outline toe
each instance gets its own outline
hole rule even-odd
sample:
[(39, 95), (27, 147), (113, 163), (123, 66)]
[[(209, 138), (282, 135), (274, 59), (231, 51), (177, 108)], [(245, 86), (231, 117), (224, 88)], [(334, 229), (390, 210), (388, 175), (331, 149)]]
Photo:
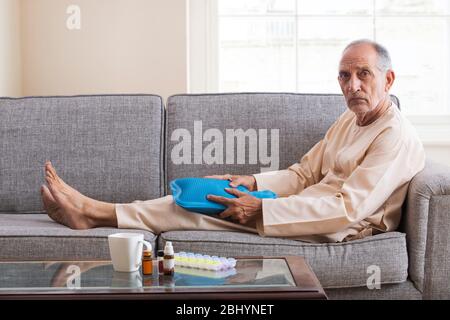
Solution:
[(48, 171), (46, 171), (45, 174), (46, 174), (46, 178), (48, 178), (52, 180), (54, 180), (54, 178), (50, 172)]
[(48, 175), (46, 175), (45, 179), (48, 185), (49, 189), (51, 189), (54, 183), (54, 179), (52, 178)]
[(68, 200), (70, 200), (71, 196), (71, 190), (66, 188), (66, 187), (57, 180), (50, 178), (46, 177), (45, 179), (46, 179), (48, 186), (48, 190), (54, 201), (57, 204), (64, 207), (68, 205)]
[(45, 171), (46, 175), (52, 177), (54, 179), (56, 178), (56, 174), (54, 172), (56, 171), (52, 170), (52, 169), (50, 164), (46, 164), (45, 169)]
[(56, 216), (57, 212), (57, 205), (54, 199), (49, 190), (46, 186), (41, 186), (42, 203), (45, 210), (50, 218), (58, 223), (57, 219), (58, 220)]
[(47, 176), (45, 179), (48, 185), (48, 187), (47, 189), (52, 197), (57, 203), (60, 198), (61, 198), (59, 188), (58, 190), (58, 185), (57, 185), (55, 180), (54, 179)]
[(50, 162), (48, 163), (50, 164), (46, 165), (46, 175), (53, 179), (54, 181), (64, 187), (68, 187), (68, 186), (58, 175), (55, 168), (54, 168)]
[(58, 176), (56, 170), (51, 163), (50, 161), (47, 165), (47, 168), (54, 177), (57, 177)]
[(53, 196), (47, 186), (43, 185), (42, 187), (41, 185), (41, 190), (42, 198), (44, 202), (45, 205), (49, 205), (56, 202)]

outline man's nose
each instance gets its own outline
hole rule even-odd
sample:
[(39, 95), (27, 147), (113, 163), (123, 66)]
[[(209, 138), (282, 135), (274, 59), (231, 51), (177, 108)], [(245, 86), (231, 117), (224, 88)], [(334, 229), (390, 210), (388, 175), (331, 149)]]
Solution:
[(349, 89), (351, 93), (354, 93), (361, 90), (361, 83), (360, 79), (356, 76), (351, 76), (349, 83)]

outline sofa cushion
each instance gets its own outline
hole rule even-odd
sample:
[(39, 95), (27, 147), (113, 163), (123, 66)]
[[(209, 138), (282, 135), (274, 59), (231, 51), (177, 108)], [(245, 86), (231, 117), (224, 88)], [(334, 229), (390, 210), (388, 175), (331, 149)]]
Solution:
[(125, 230), (113, 228), (97, 228), (86, 230), (73, 230), (57, 223), (52, 220), (45, 214), (0, 214), (0, 259), (5, 260), (67, 260), (110, 259), (109, 249), (107, 235), (119, 232), (136, 232), (143, 233), (145, 239), (151, 243), (154, 249), (156, 244), (156, 236), (150, 232), (139, 230), (138, 231), (129, 229)]
[(39, 190), (40, 185), (44, 183), (44, 174), (43, 165), (46, 160), (51, 160), (64, 180), (83, 193), (96, 199), (111, 202), (130, 202), (137, 199), (145, 200), (161, 196), (163, 188), (162, 157), (162, 145), (164, 112), (161, 97), (150, 95), (108, 95), (102, 96), (48, 97), (0, 98), (0, 138), (1, 150), (0, 173), (0, 212), (36, 213), (43, 212)]
[(372, 274), (370, 266), (380, 267), (382, 284), (404, 282), (407, 278), (408, 261), (405, 238), (405, 234), (398, 232), (391, 232), (343, 243), (330, 243), (316, 244), (299, 241), (275, 238), (263, 237), (254, 234), (223, 231), (172, 231), (161, 234), (158, 241), (158, 248), (163, 247), (165, 241), (172, 241), (175, 251), (187, 251), (205, 254), (223, 256), (274, 256), (295, 255), (304, 256), (314, 271), (324, 288), (357, 287), (366, 286), (367, 280)]

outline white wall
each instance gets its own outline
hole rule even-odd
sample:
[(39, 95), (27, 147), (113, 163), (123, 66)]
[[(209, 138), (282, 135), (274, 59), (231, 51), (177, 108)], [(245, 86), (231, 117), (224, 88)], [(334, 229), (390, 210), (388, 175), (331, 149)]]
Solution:
[(0, 96), (22, 96), (22, 79), (20, 37), (20, 1), (14, 0), (0, 0)]
[[(166, 97), (171, 94), (187, 92), (187, 36), (186, 27), (187, 12), (185, 0), (28, 0), (22, 0), (22, 36), (24, 77), (23, 82), (23, 95), (59, 95), (117, 93), (153, 93)], [(66, 21), (69, 16), (66, 12), (68, 5), (78, 5), (81, 10), (81, 30), (71, 30), (66, 27)]]

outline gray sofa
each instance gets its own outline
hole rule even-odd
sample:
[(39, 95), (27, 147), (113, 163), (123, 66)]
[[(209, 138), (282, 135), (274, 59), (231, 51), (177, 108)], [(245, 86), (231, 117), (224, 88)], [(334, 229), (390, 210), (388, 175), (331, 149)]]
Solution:
[[(86, 195), (104, 201), (122, 203), (155, 198), (169, 193), (168, 184), (174, 178), (224, 173), (247, 174), (260, 172), (261, 168), (282, 169), (294, 163), (322, 137), (328, 128), (346, 108), (341, 95), (270, 93), (240, 93), (235, 94), (177, 95), (170, 97), (165, 108), (160, 97), (155, 95), (110, 95), (59, 97), (0, 98), (0, 259), (110, 259), (106, 237), (118, 229), (104, 228), (76, 231), (54, 223), (44, 214), (38, 189), (44, 181), (43, 165), (46, 160), (51, 160), (65, 180)], [(159, 248), (168, 240), (173, 242), (176, 251), (190, 251), (229, 256), (242, 255), (301, 255), (306, 257), (331, 299), (450, 299), (450, 168), (428, 161), (425, 168), (411, 182), (399, 230), (345, 243), (314, 244), (285, 239), (264, 238), (251, 234), (234, 232), (172, 231), (156, 235), (142, 230), (146, 239)], [(223, 148), (214, 154), (216, 163), (204, 164), (212, 159), (201, 154), (210, 142), (205, 136), (202, 146), (192, 146), (191, 153), (179, 153), (180, 134), (190, 134), (193, 142), (195, 134), (204, 133), (209, 129), (209, 133), (223, 133)], [(267, 134), (267, 151), (259, 145), (256, 162), (249, 145), (226, 143), (226, 129), (253, 129), (259, 142)], [(382, 289), (369, 290), (366, 285), (370, 265), (380, 266)], [(278, 129), (279, 149), (269, 141), (278, 133), (271, 129)], [(235, 158), (239, 150), (246, 156), (240, 159)]]

